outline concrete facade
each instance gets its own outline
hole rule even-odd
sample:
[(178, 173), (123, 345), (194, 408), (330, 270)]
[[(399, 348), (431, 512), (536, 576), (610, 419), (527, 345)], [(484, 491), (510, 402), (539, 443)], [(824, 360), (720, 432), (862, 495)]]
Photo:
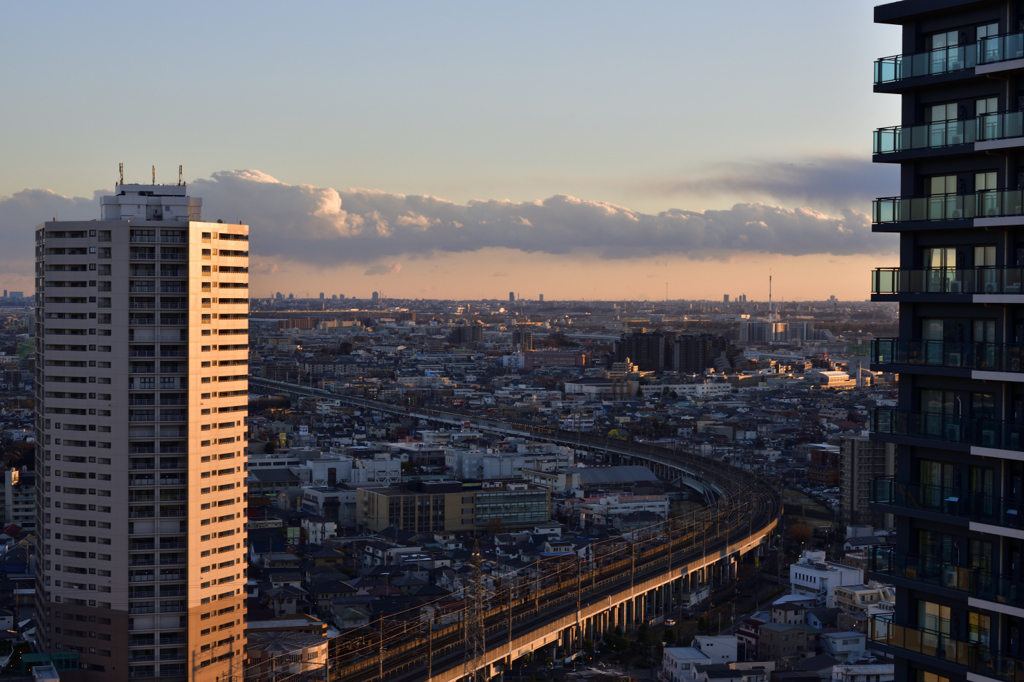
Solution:
[(101, 221), (47, 222), (36, 228), (37, 444), (37, 644), (43, 652), (78, 652), (81, 669), (61, 674), (65, 679), (97, 681), (144, 679), (210, 680), (241, 674), (245, 642), (244, 625), (247, 379), (248, 369), (248, 226), (200, 222), (201, 199), (188, 197), (185, 186), (119, 185), (112, 196), (102, 197)]

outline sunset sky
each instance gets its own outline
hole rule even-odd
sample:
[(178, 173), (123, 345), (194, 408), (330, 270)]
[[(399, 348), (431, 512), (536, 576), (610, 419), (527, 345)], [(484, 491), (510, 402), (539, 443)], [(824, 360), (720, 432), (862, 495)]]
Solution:
[(512, 3), (444, 2), (3, 3), (0, 15), (0, 288), (32, 291), (32, 230), (42, 220), (99, 218), (97, 194), (112, 191), (122, 161), (128, 182), (149, 182), (154, 163), (158, 182), (175, 183), (179, 163), (208, 220), (243, 221), (252, 226), (252, 295), (276, 291), (368, 297), (373, 290), (408, 298), (505, 298), (513, 290), (525, 298), (652, 299), (675, 298), (766, 297), (770, 269), (777, 299), (867, 299), (870, 269), (896, 264), (896, 237), (870, 234), (870, 199), (899, 193), (896, 169), (870, 164), (871, 129), (898, 123), (898, 99), (871, 93), (872, 60), (899, 52), (898, 28), (872, 24), (872, 2), (811, 0), (691, 2), (518, 2)]

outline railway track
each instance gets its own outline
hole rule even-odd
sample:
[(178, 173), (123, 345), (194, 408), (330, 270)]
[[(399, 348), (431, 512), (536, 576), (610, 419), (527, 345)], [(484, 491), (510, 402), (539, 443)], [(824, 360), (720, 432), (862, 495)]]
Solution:
[[(653, 577), (663, 576), (710, 557), (721, 558), (730, 546), (768, 533), (782, 512), (780, 492), (758, 476), (687, 449), (674, 449), (447, 410), (411, 409), (253, 377), (249, 385), (296, 394), (334, 399), (360, 408), (449, 423), (469, 421), (475, 427), (606, 452), (675, 469), (699, 479), (714, 491), (714, 504), (689, 516), (677, 517), (634, 533), (633, 542), (596, 543), (587, 560), (556, 558), (534, 564), (528, 579), (495, 578), (486, 599), (487, 609), (483, 617), (488, 650), (547, 627), (559, 619)], [(464, 611), (447, 617), (457, 621), (432, 628), (422, 621), (418, 609), (382, 617), (357, 633), (344, 633), (335, 640), (329, 668), (329, 679), (348, 682), (418, 682), (463, 665), (466, 636), (462, 623)]]

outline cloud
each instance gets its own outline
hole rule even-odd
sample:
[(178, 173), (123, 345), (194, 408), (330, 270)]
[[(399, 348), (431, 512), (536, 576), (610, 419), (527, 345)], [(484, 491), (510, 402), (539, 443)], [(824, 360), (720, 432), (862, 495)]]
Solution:
[(493, 273), (492, 277), (499, 278), (508, 277), (509, 273), (505, 271), (498, 271)]
[(872, 199), (897, 194), (899, 185), (899, 167), (889, 164), (873, 164), (869, 159), (846, 157), (819, 157), (796, 162), (760, 162), (723, 164), (697, 177), (654, 181), (635, 186), (638, 191), (666, 196), (765, 196), (789, 202), (804, 202), (819, 206), (844, 207), (869, 206)]
[[(251, 226), (251, 248), (256, 271), (271, 273), (276, 264), (291, 262), (322, 267), (351, 264), (367, 266), (366, 275), (397, 274), (401, 267), (395, 258), (420, 258), (500, 247), (530, 253), (590, 255), (605, 259), (685, 257), (694, 260), (727, 260), (735, 255), (755, 253), (788, 255), (829, 254), (833, 256), (891, 253), (899, 242), (892, 236), (871, 234), (868, 215), (845, 207), (828, 213), (810, 208), (787, 208), (760, 202), (738, 203), (724, 210), (673, 209), (652, 215), (609, 203), (558, 195), (535, 201), (475, 200), (462, 205), (432, 196), (405, 195), (365, 189), (340, 190), (309, 185), (289, 185), (257, 170), (222, 171), (189, 184), (190, 194), (203, 198), (203, 216), (207, 221), (246, 222)], [(88, 220), (99, 217), (98, 192), (91, 198), (67, 198), (49, 190), (28, 189), (0, 200), (0, 270), (32, 275), (34, 225), (52, 218)], [(802, 178), (813, 184), (813, 174), (803, 167), (755, 182), (750, 173), (735, 175), (736, 187), (761, 188), (797, 198), (813, 191), (799, 186)]]
[(365, 271), (364, 275), (370, 276), (398, 274), (401, 270), (401, 264), (396, 262), (395, 263), (387, 264), (379, 263), (372, 266)]
[(0, 196), (0, 243), (3, 247), (0, 251), (0, 271), (18, 273), (24, 276), (31, 276), (34, 268), (34, 228), (41, 223), (56, 218), (60, 220), (83, 220), (98, 219), (100, 215), (98, 197), (109, 192), (96, 191), (93, 198), (69, 198), (47, 189), (27, 189), (7, 197)]
[(871, 233), (867, 214), (846, 208), (829, 215), (810, 208), (787, 208), (759, 202), (739, 203), (727, 210), (671, 210), (651, 215), (608, 203), (558, 195), (537, 201), (475, 200), (463, 205), (432, 196), (404, 195), (364, 189), (337, 190), (332, 188), (286, 184), (258, 171), (222, 171), (190, 185), (192, 193), (203, 198), (206, 220), (242, 220), (251, 225), (253, 252), (318, 265), (361, 263), (400, 256), (417, 257), (502, 247), (529, 253), (566, 254), (586, 251), (606, 259), (683, 255), (692, 259), (725, 259), (738, 251), (790, 255), (819, 254), (845, 255), (892, 252), (896, 239)]
[(272, 275), (278, 273), (280, 269), (278, 264), (264, 261), (258, 261), (254, 260), (250, 262), (250, 271), (256, 274), (265, 275)]

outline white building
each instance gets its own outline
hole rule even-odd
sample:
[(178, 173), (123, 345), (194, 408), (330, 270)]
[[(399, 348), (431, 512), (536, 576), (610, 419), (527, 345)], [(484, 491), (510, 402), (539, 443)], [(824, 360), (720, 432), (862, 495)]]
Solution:
[(151, 678), (194, 682), (242, 676), (245, 650), (246, 428), (248, 401), (248, 225), (200, 222), (201, 199), (187, 196), (185, 185), (120, 185), (101, 199), (101, 221), (49, 221), (36, 228), (36, 391), (37, 491), (36, 645), (41, 652), (77, 652), (81, 669), (75, 673), (83, 682)]
[(833, 665), (832, 682), (894, 682), (895, 678), (893, 663), (887, 664), (851, 665)]
[(611, 525), (611, 519), (617, 516), (625, 516), (635, 512), (652, 512), (664, 518), (668, 517), (670, 501), (667, 495), (636, 495), (621, 493), (597, 497), (581, 498), (577, 505), (580, 516), (580, 527), (595, 526), (603, 527)]
[(730, 663), (737, 661), (737, 638), (735, 635), (721, 636), (705, 636), (697, 635), (693, 639), (694, 646), (710, 659), (712, 663)]
[(345, 483), (359, 484), (364, 483), (378, 483), (390, 485), (401, 481), (401, 459), (392, 457), (387, 453), (376, 453), (371, 457), (361, 458), (324, 452), (319, 458), (307, 460), (303, 466), (309, 470), (308, 482), (314, 486), (333, 486)]
[(733, 386), (727, 382), (721, 381), (708, 381), (697, 383), (669, 384), (654, 384), (643, 387), (646, 395), (661, 395), (666, 391), (670, 393), (674, 392), (678, 397), (699, 398), (709, 398), (730, 395), (733, 390)]
[(301, 526), (307, 542), (314, 545), (323, 545), (327, 538), (336, 537), (337, 533), (337, 524), (336, 520), (321, 516), (315, 516), (313, 517), (306, 517), (301, 520)]
[(665, 647), (663, 653), (661, 680), (668, 682), (691, 682), (696, 679), (694, 665), (707, 665), (713, 662), (709, 657), (696, 648), (692, 647)]
[(836, 606), (834, 592), (836, 586), (861, 585), (864, 578), (862, 569), (831, 562), (825, 561), (825, 551), (805, 551), (798, 562), (790, 565), (791, 594), (815, 598), (816, 604), (831, 608)]

